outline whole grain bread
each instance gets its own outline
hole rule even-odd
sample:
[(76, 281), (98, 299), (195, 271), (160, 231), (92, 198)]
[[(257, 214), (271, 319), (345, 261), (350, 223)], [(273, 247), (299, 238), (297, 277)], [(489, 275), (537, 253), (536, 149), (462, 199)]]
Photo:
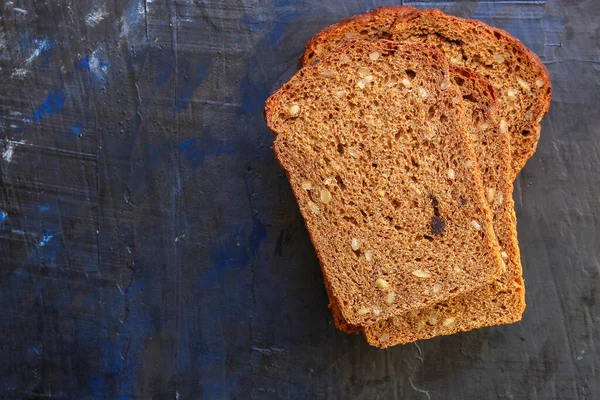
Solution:
[[(505, 132), (500, 132), (494, 90), (488, 81), (473, 71), (463, 67), (450, 67), (452, 81), (459, 86), (465, 103), (465, 108), (472, 121), (469, 127), (470, 137), (474, 144), (479, 167), (482, 173), (484, 189), (493, 214), (493, 227), (501, 247), (506, 269), (496, 282), (482, 288), (428, 308), (403, 314), (381, 322), (364, 329), (365, 338), (372, 345), (383, 348), (394, 345), (489, 326), (519, 321), (525, 308), (524, 289), (516, 229), (516, 221), (512, 199), (512, 186), (510, 165), (507, 161), (510, 153), (509, 137)], [(361, 327), (347, 324), (338, 309), (335, 300), (330, 301), (336, 327), (350, 333), (362, 331)]]
[[(512, 165), (513, 176), (519, 172), (536, 149), (540, 134), (540, 120), (548, 112), (551, 96), (551, 85), (547, 71), (537, 56), (515, 38), (503, 30), (491, 27), (479, 21), (454, 17), (435, 9), (421, 10), (406, 6), (388, 6), (339, 23), (326, 28), (310, 40), (300, 60), (302, 65), (316, 63), (319, 59), (333, 50), (349, 37), (357, 36), (366, 39), (377, 39), (381, 36), (397, 41), (408, 41), (435, 45), (444, 53), (453, 65), (469, 67), (490, 80), (498, 95), (500, 128), (508, 132), (511, 139)], [(373, 26), (378, 26), (382, 29), (380, 34), (373, 33), (365, 34), (364, 27), (369, 27), (369, 33)], [(377, 21), (376, 25), (370, 21)]]
[(447, 61), (441, 52), (429, 46), (385, 41), (371, 42), (352, 40), (344, 47), (324, 58), (318, 65), (305, 67), (266, 101), (265, 115), (268, 126), (277, 135), (273, 146), (277, 159), (287, 174), (321, 264), (325, 278), (345, 320), (352, 325), (369, 326), (379, 320), (436, 304), (494, 281), (502, 271), (502, 262), (472, 145), (465, 128), (467, 121), (460, 92), (450, 81)]

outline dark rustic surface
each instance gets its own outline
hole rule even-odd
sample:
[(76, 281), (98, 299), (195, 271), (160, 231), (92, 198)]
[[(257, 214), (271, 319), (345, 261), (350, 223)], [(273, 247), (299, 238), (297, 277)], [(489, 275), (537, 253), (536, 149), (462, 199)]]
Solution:
[(551, 111), (545, 119), (538, 151), (517, 179), (515, 193), (528, 306), (522, 323), (429, 340), (383, 351), (368, 347), (361, 336), (344, 335), (334, 329), (315, 255), (289, 187), (269, 148), (273, 138), (261, 118), (264, 99), (297, 70), (297, 59), (307, 39), (324, 26), (384, 3), (376, 1), (309, 1), (95, 0), (0, 0), (0, 398), (189, 398), (534, 399), (600, 399), (600, 278), (600, 3), (596, 0), (418, 2), (419, 7), (438, 6), (456, 15), (478, 18), (513, 33), (540, 56), (550, 72), (555, 91)]

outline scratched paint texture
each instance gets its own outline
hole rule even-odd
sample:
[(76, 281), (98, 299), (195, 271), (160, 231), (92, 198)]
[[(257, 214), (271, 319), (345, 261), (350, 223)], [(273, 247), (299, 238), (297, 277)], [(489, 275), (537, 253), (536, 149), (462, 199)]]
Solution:
[(403, 2), (421, 7), (439, 7), (455, 15), (478, 18), (513, 33), (540, 56), (551, 74), (555, 94), (537, 152), (516, 180), (515, 194), (528, 307), (521, 323), (435, 339), (381, 351), (367, 346), (361, 337), (341, 334), (333, 326), (318, 264), (290, 188), (271, 151), (272, 136), (263, 122), (262, 109), (265, 99), (297, 70), (297, 58), (307, 40), (322, 27), (387, 2), (277, 0), (273, 1), (134, 0), (57, 1), (0, 1), (0, 398), (76, 398), (483, 399), (600, 399), (600, 210), (600, 3), (595, 0)]

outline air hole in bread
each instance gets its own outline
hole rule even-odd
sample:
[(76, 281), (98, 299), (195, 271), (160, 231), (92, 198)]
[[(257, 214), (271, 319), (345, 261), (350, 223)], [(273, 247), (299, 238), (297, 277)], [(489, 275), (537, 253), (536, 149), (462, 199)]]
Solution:
[(432, 120), (435, 115), (435, 107), (433, 106), (431, 106), (428, 111), (428, 118)]
[(406, 71), (405, 71), (409, 80), (411, 81), (416, 77), (416, 73), (412, 70), (407, 69)]
[(531, 132), (528, 130), (522, 130), (521, 133), (522, 136), (529, 136)]
[(344, 216), (343, 219), (348, 222), (356, 226), (358, 226), (358, 222), (357, 221), (354, 217), (348, 216)]
[(344, 190), (346, 188), (344, 183), (342, 179), (339, 175), (335, 175), (337, 176), (335, 178), (337, 183), (341, 190)]

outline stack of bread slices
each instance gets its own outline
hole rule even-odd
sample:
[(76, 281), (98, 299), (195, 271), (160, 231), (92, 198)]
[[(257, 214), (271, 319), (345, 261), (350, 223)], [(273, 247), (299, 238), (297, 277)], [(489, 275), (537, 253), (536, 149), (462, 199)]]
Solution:
[(362, 332), (369, 344), (381, 348), (483, 327), (519, 321), (526, 305), (512, 196), (514, 178), (535, 150), (540, 133), (540, 121), (549, 108), (551, 88), (547, 70), (532, 52), (508, 33), (476, 21), (449, 16), (440, 11), (400, 6), (380, 8), (327, 27), (310, 40), (301, 58), (302, 69), (268, 99), (265, 108), (266, 123), (276, 135), (272, 149), (288, 177), (321, 265), (336, 327), (350, 333)]

